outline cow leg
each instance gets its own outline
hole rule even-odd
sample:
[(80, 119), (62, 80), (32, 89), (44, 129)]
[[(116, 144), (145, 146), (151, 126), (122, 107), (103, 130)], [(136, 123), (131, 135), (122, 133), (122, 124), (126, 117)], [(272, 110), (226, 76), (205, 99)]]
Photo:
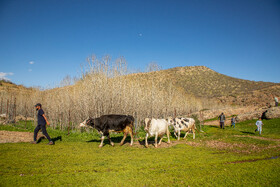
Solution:
[(195, 129), (193, 128), (192, 132), (193, 130), (193, 139), (195, 139)]
[(174, 134), (176, 138), (178, 138), (177, 134), (174, 130)]
[(163, 137), (162, 135), (160, 138), (160, 140), (158, 144), (159, 145), (161, 145)]
[(155, 146), (157, 149), (158, 144), (157, 146), (158, 133), (157, 131), (155, 134)]
[(167, 133), (166, 133), (168, 138), (168, 142), (166, 143), (170, 144), (169, 129), (167, 129)]
[(186, 139), (187, 135), (188, 135), (189, 131), (186, 131), (186, 135), (185, 133), (184, 139)]
[(124, 136), (122, 140), (121, 141), (120, 145), (123, 145), (125, 140), (127, 136), (127, 132), (124, 132)]
[(180, 129), (178, 132), (178, 140), (180, 140)]
[(100, 149), (103, 145), (103, 142), (105, 137), (106, 136), (102, 135), (101, 140), (101, 145), (100, 143), (99, 147)]
[(146, 133), (145, 142), (145, 147), (149, 148), (148, 147), (148, 140), (147, 140), (149, 135), (150, 134)]
[(133, 129), (131, 127), (129, 132), (131, 139), (130, 147), (131, 146), (133, 145)]
[(133, 144), (133, 140), (132, 129), (130, 126), (126, 126), (124, 130), (123, 129), (124, 136), (120, 144), (121, 145), (123, 145), (128, 133), (132, 133), (130, 134), (131, 136), (131, 141), (132, 139), (131, 144), (132, 145)]
[(111, 139), (109, 134), (107, 137), (108, 138), (111, 145), (114, 146), (114, 144)]

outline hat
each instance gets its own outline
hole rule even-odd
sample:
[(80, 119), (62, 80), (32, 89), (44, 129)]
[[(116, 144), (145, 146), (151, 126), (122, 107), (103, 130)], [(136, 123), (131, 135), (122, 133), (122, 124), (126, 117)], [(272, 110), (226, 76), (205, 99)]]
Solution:
[(35, 107), (40, 106), (40, 107), (43, 106), (39, 103), (38, 102), (35, 106)]

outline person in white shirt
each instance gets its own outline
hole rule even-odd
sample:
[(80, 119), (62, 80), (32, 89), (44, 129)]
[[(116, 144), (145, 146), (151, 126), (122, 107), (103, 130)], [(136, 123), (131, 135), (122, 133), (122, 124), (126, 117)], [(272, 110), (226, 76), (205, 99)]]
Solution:
[(255, 132), (258, 131), (259, 131), (259, 135), (261, 135), (262, 129), (263, 124), (261, 118), (258, 118), (260, 119), (256, 122), (257, 130), (256, 128)]

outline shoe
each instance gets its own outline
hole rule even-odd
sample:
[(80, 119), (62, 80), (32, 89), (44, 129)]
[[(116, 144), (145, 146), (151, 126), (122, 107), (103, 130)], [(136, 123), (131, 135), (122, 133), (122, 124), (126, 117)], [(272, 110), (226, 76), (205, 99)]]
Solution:
[(33, 144), (37, 144), (37, 141), (32, 141), (29, 143)]
[(47, 144), (50, 145), (54, 145), (53, 141), (51, 141)]

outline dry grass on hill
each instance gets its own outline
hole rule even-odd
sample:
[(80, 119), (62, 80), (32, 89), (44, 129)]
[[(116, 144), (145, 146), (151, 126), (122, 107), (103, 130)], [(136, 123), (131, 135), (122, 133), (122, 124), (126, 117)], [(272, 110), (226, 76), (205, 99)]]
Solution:
[[(2, 81), (0, 85), (1, 107), (2, 113), (11, 112), (13, 117), (15, 112), (24, 116), (34, 117), (34, 104), (38, 102), (42, 103), (50, 120), (55, 128), (60, 128), (73, 127), (82, 120), (89, 116), (96, 117), (101, 115), (110, 113), (129, 114), (135, 116), (139, 123), (145, 117), (154, 117), (161, 118), (169, 116), (173, 116), (176, 109), (176, 115), (184, 115), (204, 109), (215, 109), (223, 107), (230, 104), (239, 105), (253, 105), (257, 104), (264, 105), (272, 94), (280, 96), (280, 84), (265, 82), (256, 82), (239, 79), (220, 74), (204, 66), (180, 67), (165, 70), (142, 73), (128, 74), (126, 65), (122, 58), (112, 64), (107, 57), (99, 61), (94, 58), (92, 58), (87, 69), (82, 78), (73, 85), (42, 91), (35, 89), (29, 89)], [(265, 96), (264, 101), (260, 102), (261, 96)]]

